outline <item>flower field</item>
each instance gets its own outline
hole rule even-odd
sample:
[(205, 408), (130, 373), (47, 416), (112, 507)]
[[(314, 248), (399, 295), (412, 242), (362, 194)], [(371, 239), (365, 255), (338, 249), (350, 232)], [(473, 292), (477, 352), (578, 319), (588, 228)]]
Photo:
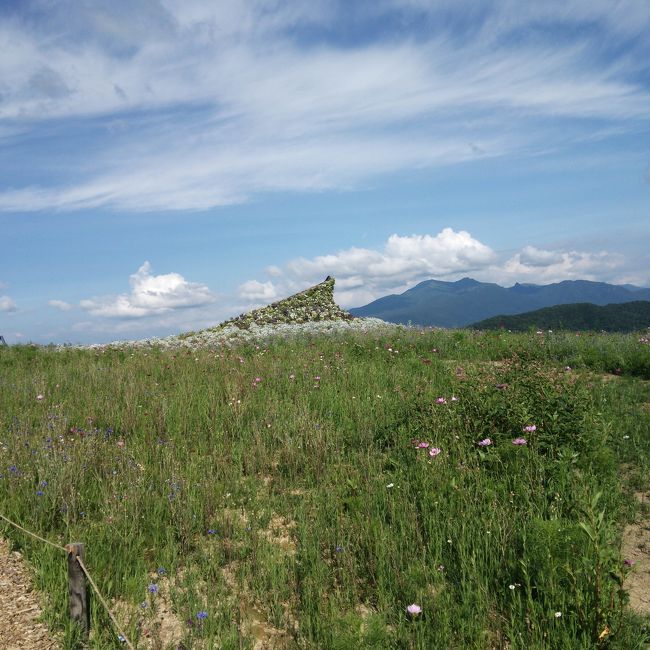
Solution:
[[(623, 582), (634, 567), (620, 551), (624, 524), (645, 512), (633, 493), (650, 489), (650, 345), (646, 338), (628, 335), (522, 334), (392, 329), (242, 342), (231, 346), (64, 349), (19, 346), (0, 348), (0, 513), (55, 543), (85, 542), (87, 565), (132, 642), (140, 648), (621, 648), (643, 648), (650, 639), (648, 619), (630, 609)], [(43, 597), (47, 623), (60, 631), (63, 648), (82, 647), (76, 627), (67, 620), (67, 567), (58, 552), (1, 523), (0, 533), (26, 554)], [(90, 648), (124, 647), (104, 610), (93, 601)]]

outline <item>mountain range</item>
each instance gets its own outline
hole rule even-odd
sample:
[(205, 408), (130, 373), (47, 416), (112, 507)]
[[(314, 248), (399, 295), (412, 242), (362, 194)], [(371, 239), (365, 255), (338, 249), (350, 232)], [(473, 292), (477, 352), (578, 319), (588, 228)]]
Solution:
[(650, 289), (627, 285), (618, 285), (582, 280), (570, 280), (547, 285), (519, 284), (507, 288), (493, 283), (480, 282), (470, 278), (464, 278), (454, 282), (431, 280), (424, 281), (401, 294), (393, 294), (378, 299), (364, 306), (348, 310), (352, 315), (360, 317), (376, 317), (386, 321), (395, 323), (452, 328), (466, 326), (479, 321), (499, 315), (513, 315), (562, 304), (589, 303), (601, 306), (636, 301), (650, 301)]

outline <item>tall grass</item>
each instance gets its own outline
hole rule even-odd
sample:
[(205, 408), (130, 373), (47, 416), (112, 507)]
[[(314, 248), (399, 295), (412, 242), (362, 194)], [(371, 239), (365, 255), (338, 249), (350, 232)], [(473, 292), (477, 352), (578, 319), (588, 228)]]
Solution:
[[(0, 512), (56, 542), (85, 541), (88, 565), (105, 595), (112, 599), (131, 636), (144, 646), (158, 638), (183, 642), (186, 647), (241, 648), (263, 639), (285, 648), (544, 648), (643, 647), (649, 629), (626, 610), (622, 580), (627, 569), (618, 551), (622, 519), (633, 510), (620, 469), (624, 462), (631, 480), (642, 481), (648, 462), (648, 385), (629, 379), (603, 383), (595, 371), (648, 376), (650, 347), (631, 336), (520, 335), (397, 330), (393, 336), (321, 337), (225, 350), (176, 351), (60, 350), (19, 347), (0, 349)], [(47, 620), (63, 632), (66, 648), (78, 645), (75, 627), (66, 622), (66, 566), (56, 552), (3, 525), (4, 534), (22, 547), (34, 568), (39, 588), (48, 594)], [(93, 607), (93, 648), (121, 647), (102, 609)], [(163, 608), (179, 623), (175, 638), (159, 620)], [(421, 614), (408, 615), (409, 604), (420, 605)]]

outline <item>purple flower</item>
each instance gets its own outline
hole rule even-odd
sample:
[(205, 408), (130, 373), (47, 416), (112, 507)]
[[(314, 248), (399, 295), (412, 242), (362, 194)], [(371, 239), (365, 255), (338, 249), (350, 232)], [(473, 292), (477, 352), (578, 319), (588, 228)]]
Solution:
[(433, 458), (434, 458), (441, 453), (442, 450), (439, 448), (434, 447), (429, 450), (429, 456)]
[(159, 593), (158, 592), (158, 587), (157, 585), (152, 583), (153, 584), (149, 584), (148, 589), (148, 591), (153, 594)]
[(414, 617), (422, 613), (422, 609), (418, 604), (414, 603), (412, 604), (411, 604), (406, 608), (407, 612), (410, 616)]
[(210, 535), (214, 535), (218, 532), (214, 529), (208, 529), (207, 534)]
[(534, 432), (537, 429), (536, 425), (532, 424), (530, 425), (528, 425), (523, 428), (524, 431), (530, 433)]
[(519, 437), (517, 438), (515, 438), (512, 442), (512, 444), (519, 446), (522, 446), (527, 445), (527, 442), (525, 438)]
[(489, 446), (493, 443), (492, 442), (490, 438), (486, 438), (476, 443), (479, 445), (477, 446), (484, 447)]
[(36, 495), (39, 496), (39, 497), (44, 495), (44, 492), (41, 490), (40, 490), (36, 492)]

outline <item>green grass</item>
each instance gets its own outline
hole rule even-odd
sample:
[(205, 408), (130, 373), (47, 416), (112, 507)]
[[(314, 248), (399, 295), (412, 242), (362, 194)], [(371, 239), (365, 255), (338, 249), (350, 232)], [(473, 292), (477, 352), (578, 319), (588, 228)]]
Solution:
[[(88, 566), (104, 595), (113, 600), (132, 640), (144, 645), (159, 633), (157, 612), (170, 607), (187, 648), (251, 648), (256, 639), (272, 636), (280, 648), (642, 648), (649, 639), (648, 623), (629, 613), (621, 584), (626, 568), (618, 551), (622, 526), (636, 510), (630, 492), (643, 484), (650, 468), (649, 383), (650, 347), (636, 336), (397, 331), (392, 337), (358, 336), (316, 338), (216, 351), (88, 351), (22, 347), (0, 348), (0, 513), (58, 543), (85, 542)], [(65, 560), (54, 550), (3, 524), (0, 531), (24, 551), (47, 598), (46, 619), (63, 633), (65, 648), (79, 645), (75, 627), (67, 622)], [(94, 600), (92, 648), (121, 647), (107, 616)], [(410, 619), (405, 607), (418, 603), (423, 613)], [(623, 376), (604, 383), (599, 373), (615, 371)], [(512, 445), (512, 440), (523, 435), (527, 445)]]

